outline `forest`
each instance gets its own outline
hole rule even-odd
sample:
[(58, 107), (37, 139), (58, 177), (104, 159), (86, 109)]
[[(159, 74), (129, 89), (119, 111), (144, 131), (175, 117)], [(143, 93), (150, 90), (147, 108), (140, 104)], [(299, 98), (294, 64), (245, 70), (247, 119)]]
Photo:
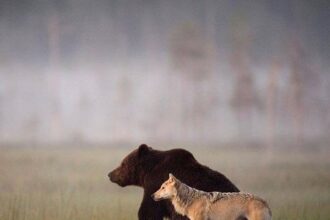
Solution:
[(53, 1), (31, 0), (0, 1), (0, 140), (4, 143), (63, 143), (67, 142), (98, 143), (150, 140), (154, 141), (181, 142), (257, 141), (265, 142), (271, 147), (278, 140), (301, 142), (305, 140), (327, 140), (330, 128), (330, 114), (329, 33), (329, 3), (325, 1), (216, 1), (212, 0), (166, 1), (119, 1), (63, 0)]

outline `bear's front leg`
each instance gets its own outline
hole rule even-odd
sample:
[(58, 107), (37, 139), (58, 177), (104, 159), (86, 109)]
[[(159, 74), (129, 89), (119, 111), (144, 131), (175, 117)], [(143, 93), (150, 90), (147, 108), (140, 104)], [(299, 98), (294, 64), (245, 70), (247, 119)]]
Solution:
[(141, 220), (163, 220), (164, 217), (166, 217), (166, 215), (163, 202), (162, 201), (158, 202), (153, 201), (151, 197), (151, 194), (147, 193), (145, 193), (141, 204), (138, 213), (138, 219)]
[(186, 217), (178, 214), (173, 214), (171, 217), (171, 220), (190, 220)]

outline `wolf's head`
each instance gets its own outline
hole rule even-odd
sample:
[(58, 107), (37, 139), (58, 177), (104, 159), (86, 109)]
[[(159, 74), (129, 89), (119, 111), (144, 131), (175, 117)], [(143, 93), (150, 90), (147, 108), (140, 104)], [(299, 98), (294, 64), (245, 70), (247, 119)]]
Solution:
[(164, 182), (161, 186), (160, 189), (153, 194), (152, 193), (152, 198), (156, 201), (162, 200), (165, 199), (170, 199), (174, 198), (177, 194), (177, 186), (180, 182), (175, 176), (170, 173), (169, 175), (169, 179)]

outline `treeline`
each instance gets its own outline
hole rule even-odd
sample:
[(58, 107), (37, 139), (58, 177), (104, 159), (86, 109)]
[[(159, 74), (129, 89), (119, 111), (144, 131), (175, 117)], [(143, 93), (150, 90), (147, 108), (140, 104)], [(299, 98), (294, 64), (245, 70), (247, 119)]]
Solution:
[(249, 3), (242, 1), (85, 1), (78, 0), (54, 1), (28, 0), (18, 1), (2, 1), (0, 11), (0, 79), (2, 83), (0, 90), (0, 137), (3, 142), (21, 142), (28, 141), (55, 142), (68, 141), (91, 142), (160, 140), (165, 141), (176, 141), (265, 140), (271, 147), (277, 139), (288, 138), (300, 143), (305, 139), (327, 137), (330, 126), (330, 92), (327, 36), (325, 3), (274, 1)]

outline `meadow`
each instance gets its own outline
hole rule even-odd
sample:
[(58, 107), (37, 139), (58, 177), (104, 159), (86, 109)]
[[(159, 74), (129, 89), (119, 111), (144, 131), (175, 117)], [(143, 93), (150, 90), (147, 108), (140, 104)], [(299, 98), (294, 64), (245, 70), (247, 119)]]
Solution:
[[(137, 219), (137, 212), (142, 196), (142, 189), (137, 187), (130, 187), (122, 188), (108, 181), (107, 173), (118, 165), (123, 157), (134, 148), (110, 147), (49, 147), (0, 147), (0, 220), (70, 220), (74, 219), (85, 220), (114, 220)], [(207, 147), (201, 148), (187, 147), (200, 162), (223, 173), (229, 178), (243, 191), (255, 193), (268, 201), (272, 210), (274, 220), (296, 219), (303, 220), (323, 220), (330, 219), (330, 150), (328, 146), (306, 149), (280, 149), (266, 150), (255, 148), (240, 148), (221, 146), (217, 147)]]

